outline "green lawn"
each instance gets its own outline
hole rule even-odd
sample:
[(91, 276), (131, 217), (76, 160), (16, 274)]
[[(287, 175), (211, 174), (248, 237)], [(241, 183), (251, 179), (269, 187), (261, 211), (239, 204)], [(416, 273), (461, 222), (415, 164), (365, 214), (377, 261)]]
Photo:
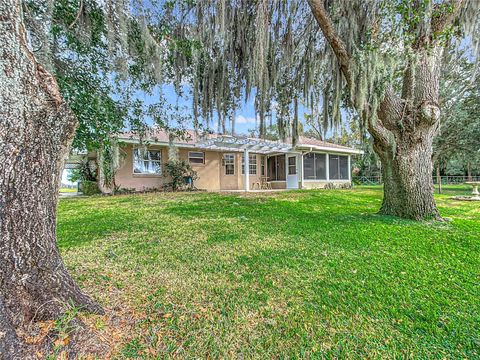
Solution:
[[(281, 192), (254, 195), (201, 193), (132, 195), (112, 197), (70, 198), (60, 200), (58, 219), (58, 240), (66, 263), (82, 287), (100, 301), (107, 311), (106, 316), (86, 316), (84, 320), (111, 344), (117, 358), (281, 358), (478, 358), (480, 354), (480, 203), (453, 201), (448, 194), (436, 197), (442, 215), (452, 220), (444, 223), (432, 222), (419, 223), (377, 215), (382, 193), (380, 188), (365, 187), (352, 190), (328, 190)], [(450, 188), (451, 193), (468, 194), (469, 188)]]
[(60, 188), (59, 192), (62, 193), (73, 193), (77, 192), (77, 188)]

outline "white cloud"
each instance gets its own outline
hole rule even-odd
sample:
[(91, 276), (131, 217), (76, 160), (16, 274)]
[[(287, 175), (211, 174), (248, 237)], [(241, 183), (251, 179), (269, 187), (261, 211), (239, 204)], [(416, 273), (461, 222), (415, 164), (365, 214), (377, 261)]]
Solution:
[(237, 115), (235, 119), (236, 124), (254, 124), (256, 123), (256, 119), (253, 117), (245, 117), (241, 115)]

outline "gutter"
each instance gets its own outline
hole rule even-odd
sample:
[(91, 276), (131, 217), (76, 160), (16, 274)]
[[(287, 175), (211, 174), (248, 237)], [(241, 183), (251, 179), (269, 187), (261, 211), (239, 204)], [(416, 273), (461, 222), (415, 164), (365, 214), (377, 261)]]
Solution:
[(305, 146), (301, 145), (297, 147), (303, 147), (309, 149), (308, 153), (313, 151), (314, 150), (319, 150), (324, 151), (330, 153), (351, 154), (361, 154), (365, 153), (361, 150), (353, 149), (354, 148), (341, 149), (332, 147), (320, 146), (313, 145)]

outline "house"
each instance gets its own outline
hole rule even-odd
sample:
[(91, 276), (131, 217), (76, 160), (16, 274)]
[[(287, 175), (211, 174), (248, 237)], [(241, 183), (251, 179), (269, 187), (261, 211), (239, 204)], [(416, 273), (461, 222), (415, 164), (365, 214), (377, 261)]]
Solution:
[[(328, 183), (344, 184), (351, 182), (351, 156), (363, 152), (355, 149), (301, 136), (296, 146), (292, 147), (291, 142), (270, 141), (261, 139), (213, 134), (199, 135), (192, 131), (187, 131), (186, 140), (176, 139), (173, 143), (178, 152), (177, 158), (187, 160), (199, 176), (194, 184), (196, 188), (211, 191), (236, 190), (251, 190), (254, 183), (260, 182), (262, 177), (267, 177), (273, 189), (322, 188)], [(153, 128), (141, 141), (134, 133), (123, 133), (118, 136), (120, 160), (115, 179), (116, 186), (140, 191), (155, 188), (161, 188), (165, 180), (162, 174), (162, 165), (169, 160), (169, 134)]]

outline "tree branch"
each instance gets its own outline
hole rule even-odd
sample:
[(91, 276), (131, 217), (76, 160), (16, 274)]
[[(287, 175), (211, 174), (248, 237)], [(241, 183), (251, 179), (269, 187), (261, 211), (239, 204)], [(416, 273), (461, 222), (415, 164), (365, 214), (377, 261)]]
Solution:
[(74, 20), (69, 26), (69, 29), (72, 29), (73, 27), (80, 18), (83, 11), (83, 0), (80, 0), (79, 9), (75, 19)]
[(352, 72), (351, 68), (352, 66), (352, 60), (351, 56), (348, 52), (345, 45), (336, 32), (334, 28), (331, 20), (323, 4), (323, 0), (308, 0), (309, 5), (316, 20), (321, 29), (324, 36), (332, 48), (338, 60), (340, 67), (340, 69), (345, 77), (349, 88), (353, 85)]
[[(335, 30), (331, 20), (323, 4), (323, 0), (307, 0), (310, 6), (313, 14), (319, 25), (325, 38), (332, 48), (340, 65), (340, 69), (345, 77), (349, 88), (352, 89), (353, 85), (353, 76), (352, 72), (353, 60), (351, 56), (348, 52), (344, 43)], [(403, 107), (401, 100), (394, 92), (392, 88), (388, 88), (378, 110), (379, 116), (383, 111), (385, 116), (380, 116), (375, 122), (370, 115), (369, 120), (369, 130), (385, 148), (388, 147), (391, 141), (390, 132), (396, 129), (398, 121), (401, 121), (401, 115)], [(362, 104), (363, 109), (356, 109), (360, 112), (370, 108), (368, 104)], [(386, 114), (387, 107), (390, 113)]]
[[(449, 0), (449, 5), (445, 6), (450, 9), (444, 9), (442, 10), (438, 9), (447, 3), (438, 3), (434, 5), (434, 12), (430, 21), (430, 32), (422, 33), (418, 36), (413, 44), (413, 48), (419, 48), (428, 44), (430, 44), (433, 35), (440, 33), (446, 29), (454, 20), (458, 14), (459, 11), (462, 7), (466, 1), (464, 0)], [(439, 11), (435, 14), (435, 10)]]
[[(431, 27), (432, 33), (442, 32), (447, 26), (451, 24), (457, 15), (462, 6), (466, 2), (463, 0), (451, 0), (450, 3), (452, 10), (443, 12), (440, 16), (432, 17), (431, 23)], [(442, 4), (436, 4), (435, 7), (438, 8)]]

